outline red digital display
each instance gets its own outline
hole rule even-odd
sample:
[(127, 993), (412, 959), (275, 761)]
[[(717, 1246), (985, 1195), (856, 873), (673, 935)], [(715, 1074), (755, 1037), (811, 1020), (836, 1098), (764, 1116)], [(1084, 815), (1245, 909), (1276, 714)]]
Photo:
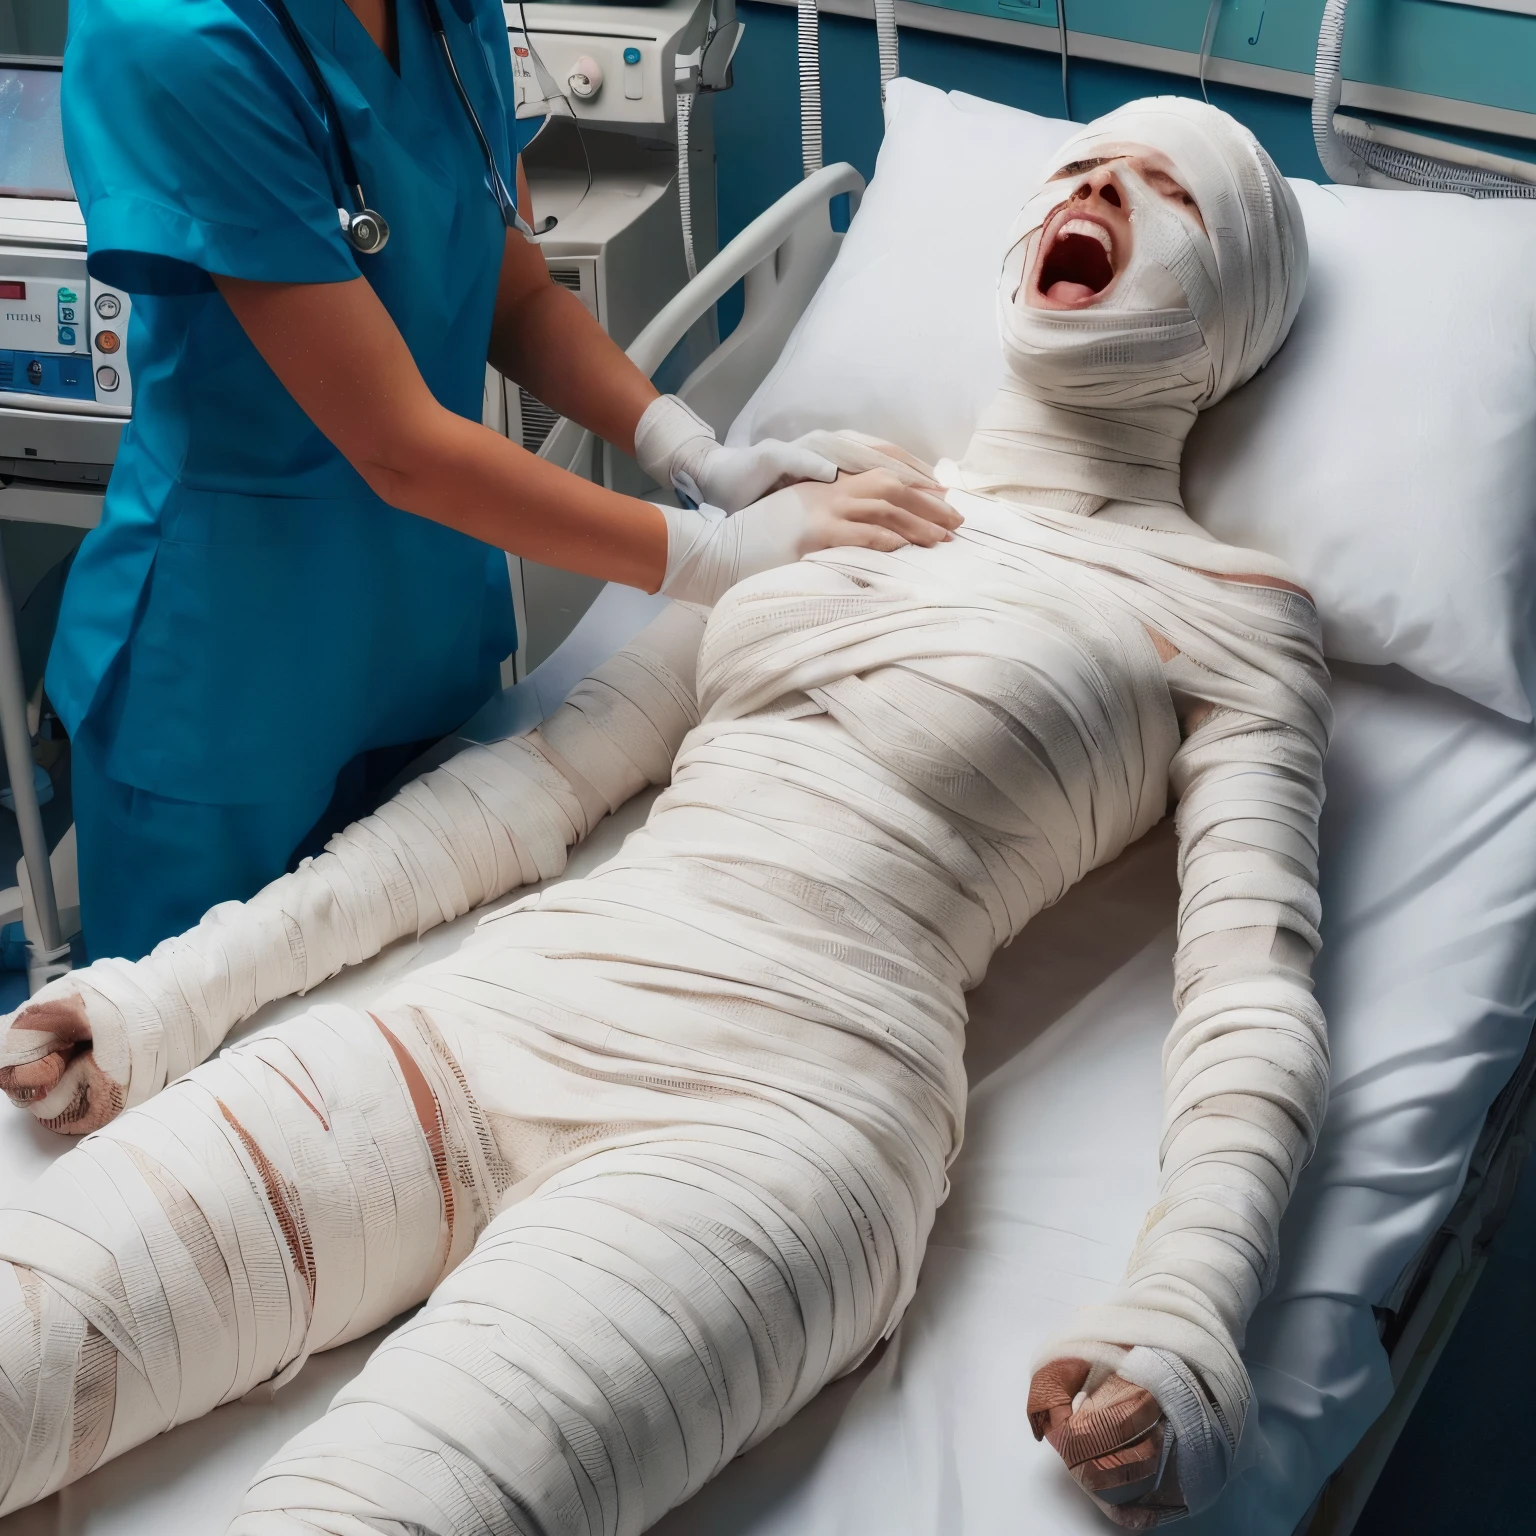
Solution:
[(9, 280), (0, 280), (0, 300), (24, 300), (26, 296), (26, 286), (24, 282)]

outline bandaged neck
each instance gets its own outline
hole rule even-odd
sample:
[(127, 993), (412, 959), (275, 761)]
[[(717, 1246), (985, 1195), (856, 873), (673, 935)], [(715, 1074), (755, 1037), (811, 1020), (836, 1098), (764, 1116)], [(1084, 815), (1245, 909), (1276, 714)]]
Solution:
[(1090, 514), (1109, 500), (1181, 505), (1179, 477), (1183, 446), (1201, 401), (1211, 393), (1215, 375), (1202, 321), (1215, 317), (1213, 254), (1197, 228), (1128, 168), (1120, 173), (1134, 231), (1131, 258), (1103, 302), (1085, 310), (1048, 310), (1031, 306), (1027, 294), (1046, 221), (1071, 191), (1072, 181), (1049, 182), (1023, 209), (1002, 271), (997, 316), (1008, 374), (982, 418), (958, 470), (965, 488)]
[[(1197, 411), (1215, 403), (1262, 368), (1284, 341), (1305, 291), (1307, 239), (1293, 191), (1253, 135), (1224, 113), (1189, 98), (1167, 97), (1132, 103), (1074, 134), (1061, 148), (1014, 227), (999, 289), (997, 309), (1007, 380), (986, 412), (955, 475), (966, 488), (1089, 514), (1109, 500), (1180, 508), (1179, 474), (1183, 445)], [(1131, 251), (1098, 300), (1077, 309), (1030, 306), (1025, 284), (1038, 281), (1035, 259), (1052, 215), (1084, 184), (1076, 176), (1051, 175), (1055, 167), (1089, 168), (1114, 161), (1114, 182), (1132, 228)], [(1136, 162), (1140, 146), (1160, 156), (1200, 213), (1196, 220), (1148, 183)]]

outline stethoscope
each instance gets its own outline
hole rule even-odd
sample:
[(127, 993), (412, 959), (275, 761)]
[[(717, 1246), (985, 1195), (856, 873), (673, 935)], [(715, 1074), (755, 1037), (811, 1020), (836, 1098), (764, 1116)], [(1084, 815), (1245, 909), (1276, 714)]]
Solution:
[[(330, 132), (336, 148), (345, 187), (354, 205), (351, 210), (339, 204), (337, 210), (346, 239), (359, 254), (379, 253), (390, 239), (390, 226), (382, 215), (368, 206), (339, 110), (309, 45), (295, 23), (284, 0), (267, 0), (320, 96)], [(488, 169), (490, 187), (505, 226), (532, 236), (534, 230), (518, 215), (515, 203), (496, 164), (493, 150), (457, 69), (436, 0), (423, 0), (428, 23), (436, 38), (459, 99), (470, 122)]]

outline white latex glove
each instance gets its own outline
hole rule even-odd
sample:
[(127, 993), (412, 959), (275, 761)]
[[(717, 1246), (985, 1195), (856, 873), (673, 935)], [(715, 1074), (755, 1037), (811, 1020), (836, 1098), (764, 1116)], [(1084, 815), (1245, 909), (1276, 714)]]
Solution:
[(770, 439), (745, 448), (731, 448), (720, 445), (712, 428), (676, 396), (666, 395), (654, 400), (641, 417), (635, 432), (635, 456), (642, 469), (663, 488), (670, 486), (694, 503), (736, 512), (779, 488), (796, 481), (833, 481), (838, 467), (821, 454), (803, 446)]
[(729, 516), (709, 505), (700, 509), (660, 507), (668, 526), (668, 568), (659, 591), (677, 600), (710, 607), (738, 581), (822, 549), (854, 546), (890, 551), (909, 543), (927, 547), (946, 541), (963, 520), (944, 500), (926, 490), (904, 484), (886, 470), (843, 477), (832, 484), (806, 483), (789, 486)]

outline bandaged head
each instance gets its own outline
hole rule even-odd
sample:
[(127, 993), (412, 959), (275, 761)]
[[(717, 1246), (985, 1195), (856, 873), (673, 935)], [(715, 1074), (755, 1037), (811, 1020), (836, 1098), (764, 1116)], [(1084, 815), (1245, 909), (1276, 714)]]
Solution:
[(985, 416), (960, 468), (970, 489), (1033, 489), (1086, 512), (1108, 499), (1178, 504), (1182, 445), (1197, 412), (1250, 378), (1276, 351), (1290, 328), (1304, 291), (1307, 263), (1305, 230), (1292, 190), (1252, 134), (1226, 114), (1198, 101), (1170, 96), (1131, 103), (1077, 132), (1060, 148), (1011, 232), (999, 286), (998, 315), (1008, 380)]

